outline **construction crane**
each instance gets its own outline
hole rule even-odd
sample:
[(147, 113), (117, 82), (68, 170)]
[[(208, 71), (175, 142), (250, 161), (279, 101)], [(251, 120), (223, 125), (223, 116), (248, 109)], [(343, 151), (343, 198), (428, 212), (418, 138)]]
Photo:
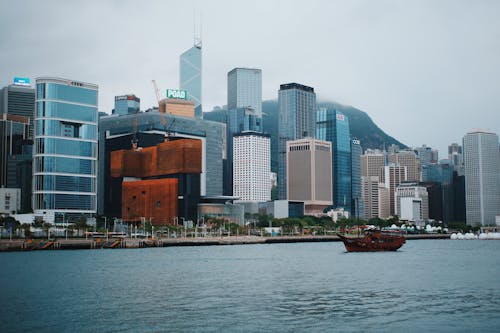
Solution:
[(160, 111), (160, 99), (161, 101), (159, 90), (157, 86), (156, 79), (155, 81), (153, 78), (152, 83), (154, 87), (155, 93), (157, 99), (158, 107), (158, 111), (160, 112), (161, 116), (162, 125), (163, 125), (165, 129), (166, 125), (166, 118), (165, 113)]

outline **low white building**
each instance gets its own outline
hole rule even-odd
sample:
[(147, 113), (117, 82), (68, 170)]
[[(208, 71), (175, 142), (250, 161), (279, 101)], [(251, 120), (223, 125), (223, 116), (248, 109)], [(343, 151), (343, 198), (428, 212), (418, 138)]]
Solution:
[(395, 194), (395, 210), (400, 219), (413, 222), (419, 222), (428, 220), (429, 214), (428, 193), (426, 187), (417, 185), (417, 183), (412, 182), (408, 183), (401, 183), (396, 189)]
[(15, 213), (21, 209), (21, 189), (17, 188), (0, 188), (0, 214), (11, 214)]

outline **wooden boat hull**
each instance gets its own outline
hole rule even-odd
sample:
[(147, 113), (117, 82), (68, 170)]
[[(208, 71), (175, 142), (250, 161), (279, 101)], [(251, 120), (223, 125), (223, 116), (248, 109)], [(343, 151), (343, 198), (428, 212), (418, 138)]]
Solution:
[(368, 236), (361, 238), (351, 238), (340, 235), (337, 236), (343, 241), (346, 248), (347, 252), (368, 252), (391, 251), (397, 251), (406, 241), (404, 237), (399, 235), (396, 235), (388, 237), (381, 237), (377, 238)]

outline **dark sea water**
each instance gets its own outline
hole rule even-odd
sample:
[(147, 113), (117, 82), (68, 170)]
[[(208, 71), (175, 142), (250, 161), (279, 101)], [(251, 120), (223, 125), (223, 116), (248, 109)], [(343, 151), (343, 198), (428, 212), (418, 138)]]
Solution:
[(330, 332), (334, 331), (347, 332), (500, 332), (500, 241), (412, 240), (395, 253), (346, 253), (342, 243), (313, 243), (167, 248), (0, 253), (0, 332)]

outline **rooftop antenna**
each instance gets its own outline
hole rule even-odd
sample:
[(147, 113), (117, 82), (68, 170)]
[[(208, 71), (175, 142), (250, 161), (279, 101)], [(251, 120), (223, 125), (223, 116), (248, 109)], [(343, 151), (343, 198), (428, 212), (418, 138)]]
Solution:
[(196, 10), (194, 10), (193, 15), (193, 32), (194, 42), (194, 46), (200, 48), (202, 47), (202, 16), (200, 12), (199, 16), (199, 25), (197, 30), (197, 19)]

